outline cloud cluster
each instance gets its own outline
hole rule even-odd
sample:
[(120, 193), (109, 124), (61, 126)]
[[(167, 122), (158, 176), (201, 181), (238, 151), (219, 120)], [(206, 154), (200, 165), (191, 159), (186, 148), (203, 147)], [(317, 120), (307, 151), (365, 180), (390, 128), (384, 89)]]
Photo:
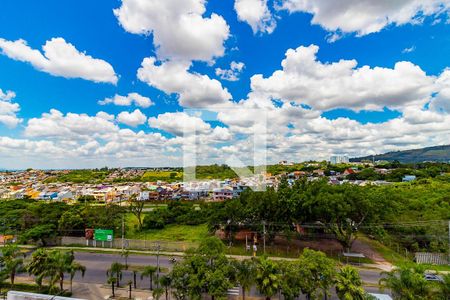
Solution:
[(179, 104), (185, 107), (204, 107), (226, 103), (232, 96), (225, 87), (224, 89), (218, 80), (212, 79), (208, 76), (189, 72), (190, 63), (175, 61), (158, 62), (154, 57), (144, 59), (137, 75), (140, 80), (169, 94), (175, 93), (179, 95)]
[(137, 109), (132, 112), (129, 112), (125, 111), (118, 114), (117, 119), (118, 122), (132, 127), (135, 127), (139, 125), (145, 124), (146, 120), (147, 122), (147, 117), (138, 109)]
[(418, 24), (422, 23), (425, 17), (431, 17), (438, 18), (450, 11), (450, 0), (400, 0), (396, 1), (350, 0), (331, 1), (327, 0), (281, 0), (278, 9), (282, 10), (286, 10), (291, 13), (298, 12), (303, 12), (313, 14), (312, 24), (318, 24), (328, 31), (349, 33), (356, 32), (358, 36), (361, 36), (381, 31), (384, 28), (392, 24), (398, 26), (406, 24)]
[(222, 80), (233, 81), (238, 81), (239, 77), (245, 66), (244, 62), (240, 62), (232, 61), (229, 69), (216, 68), (215, 70), (215, 74), (221, 78)]
[(55, 76), (61, 76), (67, 78), (80, 78), (91, 81), (117, 84), (118, 78), (112, 66), (107, 62), (103, 60), (94, 58), (76, 49), (72, 44), (68, 43), (62, 38), (53, 38), (45, 43), (43, 47), (43, 55), (39, 50), (33, 49), (29, 46), (25, 40), (8, 41), (0, 38), (0, 48), (3, 54), (12, 59), (29, 63), (35, 68), (39, 70)]
[(224, 53), (224, 42), (229, 36), (229, 28), (225, 20), (220, 16), (214, 13), (207, 17), (204, 16), (206, 10), (205, 5), (206, 0), (185, 0), (181, 1), (175, 0), (122, 0), (121, 6), (113, 11), (123, 28), (130, 33), (139, 34), (153, 34), (154, 43), (159, 59), (172, 59), (189, 61), (194, 60), (210, 61), (215, 57), (221, 57)]
[(102, 105), (113, 104), (119, 106), (130, 106), (134, 104), (136, 106), (144, 108), (147, 108), (155, 104), (154, 103), (150, 98), (141, 95), (137, 93), (130, 93), (126, 96), (124, 96), (117, 94), (110, 98), (106, 98), (103, 100), (98, 101), (98, 104)]
[(16, 96), (15, 92), (9, 91), (4, 92), (0, 88), (0, 123), (10, 128), (16, 127), (22, 120), (16, 115), (20, 110), (19, 104), (11, 102)]
[(267, 0), (235, 0), (234, 6), (237, 16), (239, 20), (248, 23), (251, 27), (254, 33), (272, 33), (276, 26), (276, 22), (270, 11), (268, 7)]
[(381, 110), (385, 107), (400, 109), (409, 105), (419, 106), (424, 105), (428, 102), (433, 91), (435, 78), (426, 74), (420, 67), (409, 62), (398, 62), (391, 68), (362, 66), (358, 68), (356, 60), (342, 60), (331, 63), (322, 63), (317, 58), (318, 46), (312, 45), (307, 47), (301, 46), (296, 49), (289, 49), (286, 53), (286, 57), (282, 62), (282, 69), (276, 71), (266, 79), (261, 75), (254, 75), (251, 79), (251, 86), (252, 90), (271, 98), (286, 101), (294, 101), (299, 104), (304, 104), (320, 110), (327, 110), (335, 108), (347, 108), (355, 110)]

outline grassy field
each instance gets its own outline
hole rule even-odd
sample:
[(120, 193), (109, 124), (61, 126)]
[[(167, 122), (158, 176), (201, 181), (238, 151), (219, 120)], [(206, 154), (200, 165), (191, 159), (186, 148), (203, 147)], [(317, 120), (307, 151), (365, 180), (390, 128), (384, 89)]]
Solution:
[(131, 214), (127, 214), (127, 221), (128, 229), (126, 233), (126, 238), (133, 239), (143, 239), (157, 241), (176, 241), (193, 242), (198, 243), (209, 235), (207, 226), (206, 224), (194, 226), (186, 225), (168, 225), (163, 229), (158, 230), (154, 229), (150, 230), (144, 230), (140, 232), (136, 230), (138, 222), (137, 218)]

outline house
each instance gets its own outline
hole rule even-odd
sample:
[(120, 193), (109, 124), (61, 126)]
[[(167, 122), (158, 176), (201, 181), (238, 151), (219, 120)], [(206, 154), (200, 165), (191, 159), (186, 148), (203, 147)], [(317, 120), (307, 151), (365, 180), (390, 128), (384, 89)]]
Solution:
[(230, 187), (227, 187), (223, 188), (218, 188), (213, 190), (213, 200), (215, 201), (219, 201), (228, 200), (233, 198), (233, 189)]
[(68, 191), (62, 191), (57, 194), (56, 200), (61, 201), (63, 201), (74, 200), (75, 198), (73, 194), (70, 190), (66, 190)]
[(352, 175), (350, 174), (355, 174), (357, 173), (353, 168), (349, 168), (345, 170), (343, 174), (345, 176)]

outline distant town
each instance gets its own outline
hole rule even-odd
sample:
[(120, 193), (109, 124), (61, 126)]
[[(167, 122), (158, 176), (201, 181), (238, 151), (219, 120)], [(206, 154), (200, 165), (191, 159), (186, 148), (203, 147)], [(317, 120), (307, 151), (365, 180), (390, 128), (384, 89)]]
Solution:
[[(200, 179), (188, 182), (183, 181), (183, 168), (107, 168), (87, 170), (37, 170), (31, 169), (20, 171), (0, 171), (0, 199), (28, 199), (58, 201), (92, 201), (104, 203), (124, 203), (132, 198), (139, 201), (172, 200), (195, 200), (220, 201), (236, 198), (245, 190), (260, 185), (269, 188), (276, 188), (284, 178), (290, 185), (301, 178), (305, 178), (309, 181), (327, 178), (329, 184), (336, 185), (347, 183), (361, 186), (368, 185), (386, 185), (396, 182), (408, 182), (423, 178), (444, 175), (449, 168), (448, 164), (440, 162), (427, 162), (411, 165), (385, 161), (374, 161), (350, 162), (348, 155), (332, 155), (328, 161), (295, 163), (288, 161), (281, 161), (275, 165), (269, 165), (264, 173), (256, 174), (252, 177), (238, 178), (230, 167), (224, 165), (200, 166), (196, 168)], [(429, 171), (436, 165), (447, 166), (431, 173)]]

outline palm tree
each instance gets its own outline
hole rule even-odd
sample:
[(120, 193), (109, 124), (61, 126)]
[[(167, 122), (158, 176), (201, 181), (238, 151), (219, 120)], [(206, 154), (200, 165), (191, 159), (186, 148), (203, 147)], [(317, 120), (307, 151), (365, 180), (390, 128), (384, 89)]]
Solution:
[(155, 288), (152, 292), (153, 299), (158, 300), (159, 300), (164, 292), (164, 289), (162, 288)]
[(243, 300), (245, 300), (245, 294), (251, 287), (254, 284), (255, 280), (256, 270), (254, 262), (250, 260), (243, 260), (243, 261), (235, 263), (236, 276), (236, 280), (239, 284), (241, 287)]
[(117, 287), (119, 287), (121, 278), (122, 278), (122, 271), (124, 268), (125, 267), (121, 264), (117, 262), (113, 262), (110, 267), (107, 271), (107, 276), (111, 278), (111, 277), (115, 277), (116, 278), (115, 282)]
[(113, 277), (109, 277), (107, 281), (108, 284), (111, 284), (112, 293), (112, 297), (115, 297), (115, 285), (117, 281), (117, 278)]
[(389, 288), (391, 291), (394, 299), (407, 300), (413, 300), (430, 299), (431, 287), (430, 283), (425, 278), (425, 268), (422, 266), (413, 264), (415, 265), (404, 265), (396, 268), (389, 272), (381, 272), (384, 276), (379, 282), (382, 288)]
[(270, 260), (265, 257), (261, 257), (257, 262), (256, 269), (256, 276), (255, 281), (259, 292), (266, 296), (266, 300), (270, 300), (271, 297), (277, 293), (280, 286), (280, 280), (278, 267), (274, 262)]
[(169, 288), (171, 287), (172, 281), (172, 277), (171, 279), (170, 275), (165, 275), (160, 278), (160, 284), (164, 287), (165, 295), (165, 300), (168, 300), (169, 298)]
[(129, 279), (127, 286), (128, 284), (129, 290), (129, 297), (127, 298), (132, 299), (132, 286), (133, 282), (130, 280)]
[(84, 277), (86, 271), (86, 267), (76, 262), (71, 262), (73, 263), (69, 266), (70, 282), (70, 292), (72, 293), (73, 278), (74, 278), (77, 272), (80, 272), (82, 277)]
[(155, 274), (157, 270), (157, 267), (153, 266), (146, 266), (141, 274), (141, 280), (145, 277), (149, 277), (150, 283), (150, 290), (153, 290), (153, 279)]
[(335, 285), (336, 292), (340, 300), (365, 300), (365, 292), (362, 286), (362, 281), (359, 274), (356, 269), (350, 266), (344, 266), (337, 275)]
[(49, 269), (51, 268), (50, 261), (50, 257), (48, 251), (41, 249), (36, 250), (32, 255), (32, 260), (28, 263), (27, 267), (27, 271), (30, 275), (34, 275), (36, 283), (41, 291), (42, 285), (42, 280), (46, 277), (50, 275)]
[(14, 286), (15, 278), (17, 273), (23, 270), (23, 260), (22, 255), (18, 246), (13, 244), (11, 244), (3, 247), (1, 251), (2, 253), (2, 262), (4, 266), (4, 270), (8, 275), (10, 279), (11, 286)]
[(51, 283), (59, 281), (60, 291), (63, 291), (64, 285), (65, 273), (70, 273), (72, 265), (74, 264), (74, 256), (72, 251), (69, 252), (57, 251), (50, 252), (51, 267), (54, 273), (53, 275), (54, 277)]
[(128, 270), (128, 258), (130, 253), (128, 249), (127, 251), (126, 249), (121, 252), (121, 257), (123, 257), (125, 261), (125, 270)]

